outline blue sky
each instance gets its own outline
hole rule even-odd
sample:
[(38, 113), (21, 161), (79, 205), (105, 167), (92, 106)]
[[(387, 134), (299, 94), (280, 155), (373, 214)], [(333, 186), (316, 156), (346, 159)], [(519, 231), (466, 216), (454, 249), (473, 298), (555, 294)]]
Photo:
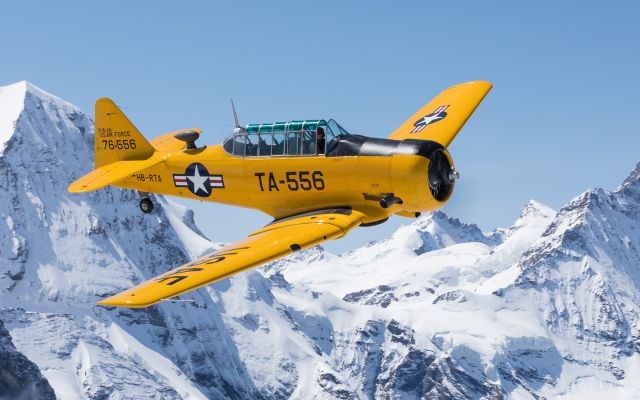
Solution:
[[(431, 1), (383, 2), (328, 1), (268, 2), (130, 2), (62, 2), (21, 1), (3, 5), (0, 29), (0, 86), (25, 79), (93, 113), (93, 101), (102, 96), (112, 97), (148, 138), (179, 128), (196, 126), (204, 129), (203, 143), (216, 144), (232, 131), (229, 99), (234, 98), (242, 123), (325, 117), (333, 117), (351, 132), (384, 137), (445, 87), (463, 81), (484, 79), (496, 85), (450, 148), (462, 178), (444, 212), (479, 225), (485, 230), (510, 225), (531, 197), (556, 208), (590, 187), (615, 188), (640, 159), (640, 131), (636, 118), (640, 104), (640, 28), (636, 20), (640, 12), (639, 2), (542, 1), (538, 2), (488, 1), (435, 2)], [(196, 202), (183, 202), (196, 210), (199, 225), (215, 241), (233, 241), (271, 220), (256, 211)], [(397, 217), (381, 227), (355, 230), (351, 237), (327, 246), (334, 251), (340, 251), (382, 238), (409, 220)]]

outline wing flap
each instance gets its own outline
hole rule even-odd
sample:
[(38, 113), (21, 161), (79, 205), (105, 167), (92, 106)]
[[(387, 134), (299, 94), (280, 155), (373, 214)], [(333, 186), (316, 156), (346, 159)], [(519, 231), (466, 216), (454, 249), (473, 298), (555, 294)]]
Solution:
[(135, 173), (143, 170), (163, 162), (163, 158), (153, 157), (145, 160), (127, 161), (119, 161), (111, 163), (95, 169), (72, 183), (68, 186), (68, 191), (72, 193), (81, 193), (96, 190), (124, 179)]
[(491, 83), (483, 81), (474, 81), (456, 85), (444, 90), (430, 102), (405, 122), (388, 137), (392, 139), (399, 140), (408, 139), (433, 140), (446, 147), (450, 144), (469, 118), (492, 87)]
[(316, 245), (325, 241), (342, 237), (351, 229), (363, 222), (364, 214), (350, 210), (349, 214), (328, 212), (288, 218), (268, 225), (242, 240), (227, 246), (145, 282), (135, 287), (98, 302), (99, 305), (136, 308), (145, 307), (181, 294), (290, 254)]

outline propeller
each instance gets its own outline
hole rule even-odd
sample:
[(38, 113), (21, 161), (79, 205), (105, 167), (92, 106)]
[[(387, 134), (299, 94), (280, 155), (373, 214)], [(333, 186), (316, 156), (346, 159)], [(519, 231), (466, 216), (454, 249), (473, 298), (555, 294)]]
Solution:
[(442, 151), (438, 150), (432, 154), (431, 159), (428, 169), (428, 182), (430, 190), (435, 199), (439, 201), (443, 201), (447, 199), (451, 193), (454, 183), (459, 177), (459, 173), (454, 169), (452, 167), (449, 161)]
[(247, 133), (246, 129), (244, 127), (240, 126), (237, 114), (233, 100), (231, 98), (231, 102), (235, 125), (233, 131), (234, 136)]

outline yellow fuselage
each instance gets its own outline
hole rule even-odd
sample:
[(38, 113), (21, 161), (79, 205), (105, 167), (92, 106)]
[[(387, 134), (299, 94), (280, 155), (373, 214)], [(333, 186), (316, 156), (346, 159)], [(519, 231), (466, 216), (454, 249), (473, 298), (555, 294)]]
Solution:
[[(162, 158), (164, 162), (135, 174), (115, 185), (144, 192), (156, 193), (257, 209), (277, 219), (308, 211), (336, 207), (347, 207), (363, 212), (367, 217), (365, 224), (380, 221), (395, 213), (407, 216), (415, 216), (417, 212), (433, 210), (441, 207), (451, 194), (449, 192), (442, 201), (436, 200), (430, 191), (427, 174), (430, 160), (426, 156), (412, 154), (337, 156), (314, 155), (306, 156), (237, 157), (223, 151), (222, 144), (193, 150), (182, 150), (170, 152), (157, 152), (152, 156)], [(184, 175), (187, 167), (195, 163), (203, 165), (210, 175), (221, 175), (224, 187), (213, 187), (209, 189), (210, 195), (196, 195), (189, 187), (177, 186), (174, 176)], [(402, 200), (401, 204), (393, 204), (384, 209), (380, 204), (380, 198), (390, 194)], [(448, 152), (443, 151), (449, 161)]]

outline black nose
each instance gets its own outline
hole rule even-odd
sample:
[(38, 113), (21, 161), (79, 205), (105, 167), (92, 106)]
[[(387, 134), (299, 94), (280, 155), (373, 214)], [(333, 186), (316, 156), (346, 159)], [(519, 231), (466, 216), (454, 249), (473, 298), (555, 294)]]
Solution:
[(445, 200), (448, 197), (452, 190), (455, 178), (455, 174), (452, 174), (452, 170), (451, 165), (448, 159), (442, 151), (437, 151), (433, 153), (428, 169), (428, 182), (431, 193), (436, 200), (441, 201)]

